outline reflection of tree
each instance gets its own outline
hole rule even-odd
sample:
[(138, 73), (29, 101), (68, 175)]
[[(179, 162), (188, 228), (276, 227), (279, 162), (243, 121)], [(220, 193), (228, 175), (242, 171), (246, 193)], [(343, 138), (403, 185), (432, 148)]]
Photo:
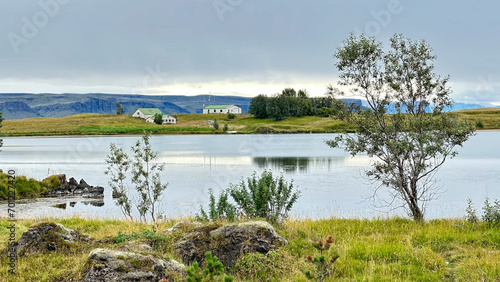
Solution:
[(329, 172), (332, 168), (333, 169), (338, 166), (342, 166), (346, 165), (346, 160), (351, 158), (348, 156), (334, 157), (254, 157), (253, 160), (254, 165), (255, 165), (262, 169), (269, 169), (277, 171), (283, 171), (286, 173), (292, 173), (296, 172), (303, 173), (307, 173), (312, 167), (327, 168)]
[(293, 172), (298, 170), (300, 172), (307, 172), (310, 162), (310, 158), (304, 157), (254, 157), (253, 162), (260, 168), (269, 168), (275, 170), (279, 170), (283, 169), (283, 171), (288, 172)]

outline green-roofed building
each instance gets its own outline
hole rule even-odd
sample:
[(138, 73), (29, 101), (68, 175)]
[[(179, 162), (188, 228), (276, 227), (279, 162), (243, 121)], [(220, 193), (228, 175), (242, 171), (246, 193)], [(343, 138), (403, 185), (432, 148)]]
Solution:
[(241, 108), (237, 106), (233, 105), (211, 105), (203, 108), (203, 113), (206, 114), (215, 114), (213, 113), (222, 114), (232, 113), (235, 114), (241, 114), (242, 112)]
[(161, 114), (162, 116), (163, 124), (175, 124), (177, 120), (177, 119), (171, 116), (163, 114), (158, 108), (139, 108), (131, 115), (134, 117), (142, 118), (149, 122), (153, 123), (155, 114)]
[(154, 117), (155, 114), (164, 114), (157, 108), (138, 108), (134, 113), (132, 116), (134, 117), (138, 117), (146, 119), (149, 117)]

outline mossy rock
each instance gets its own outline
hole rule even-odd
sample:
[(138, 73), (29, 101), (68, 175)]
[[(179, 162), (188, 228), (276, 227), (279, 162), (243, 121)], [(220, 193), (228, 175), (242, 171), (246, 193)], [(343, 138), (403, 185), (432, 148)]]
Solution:
[(89, 255), (86, 263), (82, 271), (83, 275), (83, 281), (158, 281), (165, 278), (169, 281), (181, 281), (185, 279), (185, 266), (174, 260), (170, 260), (159, 258), (153, 255), (145, 255), (132, 252), (124, 252), (107, 249), (98, 248), (91, 251)]
[(17, 251), (20, 256), (39, 253), (44, 253), (56, 251), (68, 251), (72, 249), (77, 242), (88, 242), (93, 240), (87, 236), (83, 235), (76, 231), (69, 229), (58, 223), (45, 222), (41, 222), (29, 228), (29, 230), (23, 233), (17, 244)]
[(230, 269), (235, 263), (238, 257), (247, 253), (256, 252), (264, 254), (288, 243), (283, 237), (279, 236), (271, 225), (264, 221), (252, 221), (241, 223), (222, 226), (213, 223), (194, 229), (183, 237), (180, 242), (174, 244), (174, 251), (183, 258), (182, 259), (185, 264), (191, 264), (195, 261), (201, 264), (205, 256), (205, 252), (210, 251), (221, 261), (226, 268)]

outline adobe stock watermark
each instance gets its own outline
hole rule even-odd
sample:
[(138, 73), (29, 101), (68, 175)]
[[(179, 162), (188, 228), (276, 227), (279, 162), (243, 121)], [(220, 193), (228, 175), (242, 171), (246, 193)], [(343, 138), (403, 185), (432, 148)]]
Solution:
[(30, 18), (26, 17), (22, 17), (21, 19), (23, 23), (19, 33), (11, 32), (8, 33), (7, 36), (15, 53), (18, 54), (20, 51), (20, 46), (23, 44), (27, 44), (38, 34), (40, 30), (47, 26), (50, 21), (50, 19), (55, 17), (59, 12), (62, 5), (68, 4), (71, 0), (42, 0), (38, 1), (39, 8)]
[(138, 94), (148, 94), (150, 88), (152, 88), (160, 86), (164, 83), (165, 83), (168, 77), (169, 77), (169, 73), (163, 72), (160, 70), (160, 66), (161, 65), (157, 64), (155, 69), (154, 70), (151, 66), (147, 66), (145, 69), (147, 73), (143, 78), (142, 81), (142, 86), (137, 88), (131, 89), (131, 93)]
[(245, 1), (243, 0), (214, 0), (213, 2), (213, 6), (220, 20), (220, 21), (224, 21), (224, 15), (228, 12), (233, 12), (237, 6), (239, 6)]
[(377, 11), (372, 10), (370, 13), (373, 19), (373, 20), (367, 22), (363, 28), (355, 27), (353, 32), (356, 34), (361, 34), (363, 33), (370, 37), (375, 36), (379, 34), (383, 28), (387, 27), (390, 23), (392, 21), (393, 15), (399, 15), (403, 10), (400, 0), (390, 0), (387, 4), (386, 9), (384, 9)]
[(15, 274), (17, 258), (16, 237), (16, 230), (17, 232), (16, 223), (16, 198), (15, 185), (16, 172), (13, 170), (9, 170), (7, 175), (8, 177), (8, 215), (7, 219), (8, 223), (7, 229), (9, 230), (8, 247), (8, 253), (7, 251), (9, 270), (9, 274)]

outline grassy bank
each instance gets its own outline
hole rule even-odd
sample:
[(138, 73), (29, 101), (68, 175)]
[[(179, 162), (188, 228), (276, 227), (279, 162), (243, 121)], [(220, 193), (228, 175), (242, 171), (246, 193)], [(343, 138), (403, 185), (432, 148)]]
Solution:
[[(473, 225), (462, 220), (435, 220), (420, 224), (404, 219), (359, 220), (355, 219), (327, 219), (323, 220), (289, 220), (276, 230), (288, 240), (288, 245), (281, 248), (272, 256), (246, 256), (243, 264), (240, 260), (238, 271), (234, 272), (237, 281), (262, 281), (274, 278), (280, 281), (305, 281), (304, 271), (313, 269), (306, 259), (307, 255), (316, 255), (309, 241), (332, 235), (334, 243), (327, 256), (338, 250), (340, 257), (335, 263), (336, 271), (327, 281), (342, 280), (357, 281), (493, 281), (500, 278), (500, 229), (483, 224)], [(123, 234), (140, 233), (149, 226), (143, 224), (116, 220), (86, 220), (75, 218), (68, 219), (50, 219), (97, 239), (106, 239), (99, 243), (84, 243), (70, 250), (42, 255), (20, 257), (17, 262), (17, 275), (11, 281), (68, 281), (80, 278), (80, 271), (89, 252), (96, 247), (115, 248), (124, 243), (114, 243), (119, 231)], [(171, 244), (178, 239), (168, 235), (159, 235), (154, 238), (158, 255), (171, 258), (180, 259), (172, 253)], [(4, 249), (9, 236), (6, 219), (0, 219), (0, 241)], [(17, 238), (33, 224), (36, 220), (21, 220), (16, 223), (17, 228), (16, 232)], [(3, 250), (1, 259), (0, 278), (6, 282), (7, 262), (6, 254)], [(173, 226), (175, 221), (161, 222), (159, 230)]]
[[(235, 119), (228, 120), (226, 114), (186, 114), (178, 115), (178, 124), (159, 125), (148, 123), (139, 118), (134, 118), (129, 115), (120, 115), (81, 114), (77, 115), (59, 118), (34, 118), (18, 120), (4, 120), (1, 131), (4, 136), (46, 136), (69, 135), (101, 135), (124, 134), (141, 134), (144, 130), (151, 131), (156, 134), (209, 134), (224, 133), (222, 129), (224, 124), (228, 123), (228, 130), (246, 134), (265, 133), (328, 133), (341, 132), (345, 130), (351, 131), (355, 129), (342, 121), (324, 117), (309, 116), (301, 117), (294, 117), (279, 121), (275, 121), (271, 119), (257, 119), (248, 114), (237, 115)], [(500, 109), (493, 109), (483, 108), (478, 109), (458, 111), (454, 112), (461, 120), (468, 120), (474, 123), (481, 121), (484, 129), (500, 129)], [(218, 119), (221, 128), (217, 131), (205, 122)]]

